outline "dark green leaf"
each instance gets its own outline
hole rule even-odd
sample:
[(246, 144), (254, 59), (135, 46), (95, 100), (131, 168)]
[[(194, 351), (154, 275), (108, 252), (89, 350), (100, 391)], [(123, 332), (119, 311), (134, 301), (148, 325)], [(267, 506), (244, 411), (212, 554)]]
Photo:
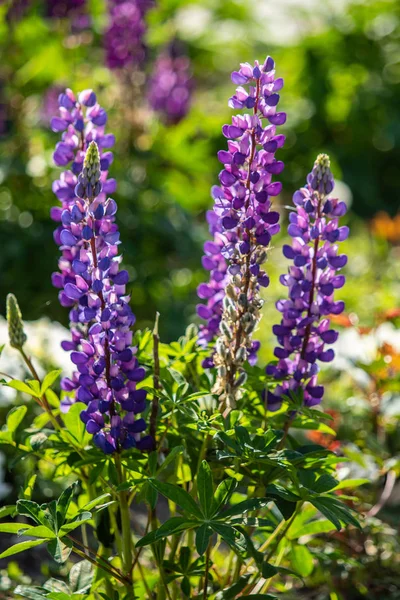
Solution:
[(267, 562), (263, 562), (262, 567), (262, 576), (266, 579), (268, 579), (274, 576), (278, 571), (276, 567)]
[(218, 518), (225, 519), (233, 516), (240, 515), (244, 514), (250, 511), (257, 510), (266, 506), (270, 501), (271, 503), (271, 498), (250, 498), (239, 503), (219, 513)]
[(182, 517), (172, 517), (157, 529), (149, 533), (142, 538), (137, 542), (136, 547), (146, 546), (146, 545), (155, 543), (157, 541), (175, 533), (186, 530), (186, 529), (190, 529), (198, 525), (198, 521), (190, 521)]
[(227, 525), (213, 521), (210, 524), (214, 531), (220, 535), (227, 544), (237, 552), (241, 553), (245, 552), (247, 547), (246, 540), (243, 534), (228, 525)]
[(197, 477), (197, 482), (198, 496), (203, 513), (206, 517), (210, 517), (212, 512), (213, 496), (214, 492), (213, 487), (213, 481), (210, 466), (204, 459), (200, 466), (199, 471)]
[(196, 537), (195, 541), (196, 545), (196, 549), (199, 555), (202, 556), (206, 550), (209, 542), (210, 537), (214, 531), (210, 528), (208, 524), (202, 524), (196, 532)]
[(184, 490), (178, 486), (153, 479), (150, 480), (150, 484), (159, 492), (170, 500), (174, 502), (178, 505), (185, 511), (200, 519), (204, 518), (200, 509), (191, 496)]
[(191, 591), (191, 586), (189, 578), (186, 576), (184, 576), (181, 583), (181, 588), (182, 592), (186, 597), (190, 597)]
[(176, 457), (184, 451), (184, 446), (175, 446), (169, 453), (166, 457), (164, 461), (158, 469), (158, 473), (159, 473), (163, 470), (176, 459)]
[(61, 527), (65, 521), (65, 518), (71, 501), (74, 493), (77, 487), (77, 482), (75, 482), (64, 490), (59, 498), (57, 502), (56, 513), (56, 518), (57, 530)]
[(240, 577), (238, 581), (228, 588), (217, 593), (215, 600), (233, 600), (240, 592), (244, 590), (248, 583), (251, 576), (252, 575), (248, 574)]
[(227, 504), (229, 500), (237, 486), (237, 481), (233, 478), (227, 478), (220, 483), (215, 491), (212, 508), (212, 515), (217, 514), (225, 504)]

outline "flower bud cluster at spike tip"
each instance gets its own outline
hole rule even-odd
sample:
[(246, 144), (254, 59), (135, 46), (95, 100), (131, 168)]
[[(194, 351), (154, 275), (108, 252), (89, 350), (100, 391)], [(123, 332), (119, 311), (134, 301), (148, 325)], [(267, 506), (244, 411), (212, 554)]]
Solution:
[(344, 285), (345, 277), (337, 272), (347, 264), (347, 256), (338, 254), (338, 242), (345, 240), (350, 232), (347, 226), (339, 226), (339, 218), (347, 212), (345, 203), (329, 196), (334, 187), (334, 183), (328, 155), (321, 154), (317, 158), (312, 171), (308, 176), (306, 186), (295, 193), (293, 199), (297, 211), (290, 213), (288, 232), (293, 239), (292, 244), (283, 246), (284, 256), (294, 262), (286, 275), (281, 276), (281, 283), (288, 287), (289, 299), (277, 301), (277, 308), (282, 314), (282, 321), (273, 328), (279, 344), (275, 349), (275, 355), (279, 362), (267, 365), (267, 374), (281, 381), (273, 392), (267, 391), (266, 398), (268, 409), (273, 411), (280, 408), (283, 396), (301, 393), (305, 407), (310, 407), (320, 403), (325, 389), (317, 383), (318, 361), (329, 362), (334, 358), (333, 348), (325, 348), (337, 340), (339, 334), (330, 327), (329, 314), (339, 315), (344, 309), (344, 302), (334, 300), (334, 291)]
[(272, 210), (272, 199), (280, 193), (282, 186), (280, 182), (273, 182), (272, 178), (283, 170), (285, 164), (275, 158), (276, 151), (284, 145), (285, 136), (277, 133), (277, 126), (284, 124), (286, 120), (286, 113), (276, 111), (280, 97), (278, 93), (283, 88), (283, 79), (275, 77), (274, 61), (268, 56), (263, 64), (241, 64), (240, 70), (232, 74), (232, 82), (240, 85), (229, 102), (229, 106), (236, 109), (246, 109), (251, 112), (234, 116), (230, 125), (223, 125), (223, 134), (228, 140), (228, 149), (218, 152), (218, 158), (224, 167), (219, 175), (220, 186), (214, 186), (212, 193), (215, 202), (213, 212), (208, 218), (214, 239), (204, 245), (203, 266), (210, 271), (210, 282), (201, 284), (198, 289), (198, 296), (208, 302), (198, 306), (198, 315), (208, 321), (200, 330), (200, 343), (205, 345), (219, 335), (212, 357), (206, 361), (206, 365), (214, 364), (219, 370), (215, 391), (226, 405), (234, 406), (243, 377), (242, 365), (247, 360), (255, 363), (259, 344), (251, 338), (260, 318), (261, 301), (259, 288), (269, 286), (269, 278), (262, 268), (272, 236), (279, 231), (279, 212)]
[(83, 169), (78, 177), (78, 183), (75, 189), (76, 196), (83, 198), (92, 199), (100, 195), (102, 185), (100, 181), (101, 174), (100, 163), (100, 156), (96, 142), (92, 141), (89, 145), (84, 161)]
[[(80, 401), (88, 406), (80, 415), (88, 432), (94, 435), (94, 443), (106, 453), (110, 453), (135, 446), (141, 449), (153, 448), (153, 441), (148, 435), (141, 436), (147, 427), (144, 419), (136, 416), (146, 409), (146, 391), (136, 387), (145, 378), (145, 370), (137, 363), (136, 348), (132, 347), (132, 328), (135, 318), (130, 308), (126, 287), (129, 279), (128, 272), (119, 268), (121, 258), (118, 254), (119, 234), (115, 219), (117, 206), (114, 200), (105, 196), (104, 189), (107, 183), (103, 176), (102, 161), (107, 159), (99, 153), (97, 145), (105, 132), (94, 129), (90, 120), (82, 131), (82, 143), (77, 152), (89, 142), (88, 137), (96, 136), (96, 142), (91, 139), (82, 161), (83, 167), (74, 186), (55, 188), (68, 190), (61, 198), (62, 206), (60, 218), (61, 224), (55, 236), (62, 253), (59, 262), (60, 272), (53, 274), (53, 284), (60, 289), (59, 298), (62, 305), (70, 308), (70, 328), (73, 339), (62, 343), (63, 349), (71, 352), (71, 359), (76, 368), (72, 378), (64, 378), (60, 385), (67, 394), (62, 401), (62, 409), (66, 411), (73, 402)], [(95, 107), (95, 96), (88, 92), (79, 97)], [(72, 181), (73, 174), (68, 171), (68, 182)], [(98, 178), (104, 179), (102, 192)]]
[(17, 349), (21, 349), (27, 339), (27, 337), (24, 331), (21, 312), (16, 297), (12, 294), (8, 294), (6, 302), (6, 316), (8, 325), (9, 341), (11, 346)]

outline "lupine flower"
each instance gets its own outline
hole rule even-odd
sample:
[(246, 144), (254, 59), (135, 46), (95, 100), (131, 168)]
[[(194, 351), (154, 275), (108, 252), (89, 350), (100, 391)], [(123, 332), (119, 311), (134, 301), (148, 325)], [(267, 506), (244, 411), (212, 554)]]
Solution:
[(144, 18), (146, 13), (153, 5), (153, 0), (109, 0), (109, 26), (104, 35), (104, 44), (106, 55), (106, 63), (109, 69), (121, 69), (130, 66), (140, 66), (144, 63), (146, 56), (146, 47), (144, 43), (144, 35), (146, 31), (146, 24)]
[[(272, 236), (279, 231), (279, 214), (272, 209), (272, 198), (281, 192), (281, 183), (272, 181), (272, 177), (283, 170), (284, 164), (275, 158), (275, 151), (284, 145), (285, 135), (277, 135), (276, 127), (286, 122), (286, 113), (277, 112), (279, 97), (278, 91), (283, 87), (283, 79), (275, 78), (274, 61), (269, 56), (261, 66), (256, 60), (254, 67), (247, 63), (241, 65), (240, 71), (232, 73), (232, 82), (240, 85), (228, 105), (236, 109), (249, 109), (250, 113), (233, 116), (231, 125), (224, 125), (222, 131), (228, 142), (228, 149), (219, 151), (218, 158), (224, 166), (218, 177), (222, 186), (214, 186), (212, 194), (215, 201), (213, 213), (208, 219), (214, 238), (212, 242), (206, 242), (203, 266), (210, 271), (210, 282), (199, 285), (198, 296), (208, 302), (197, 307), (198, 314), (209, 322), (200, 329), (200, 342), (204, 345), (211, 341), (215, 335), (219, 335), (212, 358), (218, 374), (214, 392), (218, 394), (223, 405), (233, 407), (240, 394), (240, 387), (245, 381), (244, 361), (249, 360), (254, 364), (259, 344), (251, 338), (260, 318), (261, 299), (260, 288), (269, 286), (269, 277), (262, 268)], [(248, 91), (244, 86), (249, 83)]]
[(158, 112), (168, 124), (175, 124), (182, 120), (189, 111), (193, 84), (191, 73), (191, 65), (188, 57), (176, 50), (176, 44), (172, 44), (168, 50), (161, 53), (157, 59), (154, 66), (154, 70), (149, 82), (148, 100), (150, 105), (154, 111)]
[[(145, 370), (139, 366), (132, 343), (132, 330), (135, 318), (129, 306), (125, 288), (129, 278), (127, 271), (118, 269), (122, 258), (118, 254), (119, 234), (115, 219), (117, 206), (114, 200), (106, 196), (105, 189), (115, 189), (115, 183), (110, 184), (106, 172), (112, 160), (112, 153), (101, 150), (113, 144), (113, 137), (103, 131), (108, 116), (97, 104), (95, 94), (90, 90), (80, 93), (77, 102), (71, 90), (60, 96), (60, 117), (53, 120), (53, 130), (66, 129), (54, 155), (55, 162), (64, 166), (72, 161), (72, 171), (64, 172), (53, 188), (63, 207), (52, 209), (52, 218), (62, 222), (54, 235), (62, 253), (59, 263), (60, 272), (53, 274), (53, 284), (60, 289), (59, 298), (62, 305), (70, 307), (70, 326), (72, 339), (62, 343), (64, 350), (71, 351), (71, 359), (77, 369), (71, 378), (63, 378), (61, 388), (74, 395), (63, 400), (63, 409), (67, 410), (69, 404), (79, 400), (88, 406), (80, 415), (88, 432), (94, 435), (94, 443), (107, 453), (136, 446), (142, 449), (151, 447), (153, 442), (148, 436), (139, 436), (147, 428), (144, 419), (135, 417), (146, 409), (146, 391), (135, 388), (145, 376)], [(86, 106), (86, 115), (81, 111)]]
[(288, 232), (293, 239), (292, 244), (283, 246), (284, 256), (294, 262), (289, 268), (288, 274), (281, 277), (281, 283), (288, 288), (289, 299), (277, 301), (277, 308), (282, 314), (281, 323), (273, 328), (279, 345), (274, 349), (278, 364), (269, 364), (266, 372), (282, 382), (272, 391), (268, 391), (266, 399), (269, 410), (275, 411), (281, 406), (283, 397), (301, 394), (305, 406), (310, 407), (320, 403), (325, 389), (317, 383), (318, 361), (329, 362), (334, 358), (334, 349), (325, 347), (337, 341), (338, 332), (330, 328), (329, 315), (339, 315), (344, 309), (344, 302), (334, 300), (334, 291), (344, 285), (346, 277), (337, 274), (347, 262), (347, 257), (339, 252), (338, 243), (348, 237), (349, 227), (339, 225), (339, 218), (347, 212), (345, 203), (329, 196), (335, 186), (328, 155), (322, 154), (317, 157), (312, 172), (308, 175), (306, 186), (297, 191), (292, 198), (297, 210), (290, 213)]
[(22, 316), (16, 297), (11, 293), (7, 295), (6, 306), (6, 315), (8, 326), (9, 341), (11, 346), (17, 349), (21, 349), (27, 340), (22, 320)]

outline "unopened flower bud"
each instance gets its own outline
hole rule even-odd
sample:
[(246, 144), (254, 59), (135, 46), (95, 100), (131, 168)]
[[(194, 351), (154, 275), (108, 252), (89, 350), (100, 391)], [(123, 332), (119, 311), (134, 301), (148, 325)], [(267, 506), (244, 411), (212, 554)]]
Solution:
[(197, 337), (198, 333), (198, 327), (194, 324), (193, 323), (189, 325), (188, 326), (185, 331), (185, 337), (189, 340), (193, 339), (193, 338)]
[(231, 340), (233, 336), (231, 329), (229, 327), (225, 322), (226, 321), (221, 321), (220, 326), (221, 332), (229, 339), (227, 340)]
[(236, 361), (242, 363), (244, 363), (247, 357), (247, 352), (245, 347), (241, 346), (237, 351), (235, 357)]
[(98, 196), (101, 191), (101, 187), (100, 177), (101, 173), (100, 166), (100, 157), (98, 147), (95, 141), (90, 142), (90, 143), (85, 156), (83, 169), (82, 170), (78, 177), (78, 184), (76, 185), (75, 192), (78, 197), (92, 199)]
[(8, 325), (8, 329), (10, 345), (15, 348), (21, 349), (27, 339), (23, 326), (22, 316), (16, 297), (11, 293), (7, 295), (6, 308), (6, 313)]
[(234, 388), (236, 389), (244, 385), (247, 380), (247, 374), (245, 371), (241, 371), (241, 372), (238, 377), (235, 381), (234, 384)]

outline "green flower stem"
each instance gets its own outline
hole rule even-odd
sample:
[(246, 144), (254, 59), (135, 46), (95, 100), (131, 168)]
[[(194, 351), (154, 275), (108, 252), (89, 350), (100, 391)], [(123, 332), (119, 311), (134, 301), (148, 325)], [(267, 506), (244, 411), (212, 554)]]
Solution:
[(122, 583), (127, 586), (129, 582), (125, 577), (120, 575), (114, 571), (104, 565), (103, 565), (96, 560), (86, 554), (74, 546), (72, 549), (73, 552), (83, 559), (88, 561), (92, 564), (113, 577)]
[[(123, 552), (122, 557), (123, 572), (128, 581), (125, 585), (127, 593), (127, 599), (132, 600), (135, 598), (133, 581), (131, 570), (133, 559), (133, 548), (131, 531), (130, 514), (128, 502), (128, 492), (124, 491), (120, 491), (119, 496), (121, 519), (122, 549)], [(125, 476), (121, 462), (121, 458), (119, 454), (115, 454), (115, 463), (118, 474), (120, 484), (125, 483)]]
[[(42, 406), (48, 415), (51, 422), (56, 430), (61, 431), (62, 429), (60, 425), (54, 416), (46, 398), (44, 394), (41, 399)], [(33, 364), (29, 357), (27, 356), (22, 347), (18, 348), (18, 349), (22, 357), (33, 377), (37, 381), (41, 384), (41, 381)]]
[(206, 554), (205, 574), (204, 581), (203, 596), (203, 600), (207, 600), (208, 594), (208, 583), (209, 579), (210, 561), (211, 547), (211, 543), (210, 541), (207, 547)]
[[(295, 510), (293, 514), (288, 521), (282, 520), (271, 535), (266, 541), (258, 550), (262, 553), (276, 538), (276, 545), (269, 551), (264, 560), (269, 563), (274, 553), (280, 542), (284, 539), (290, 528), (295, 519), (302, 507), (304, 502), (298, 502)], [(243, 592), (243, 594), (248, 594), (252, 591), (256, 584), (258, 575), (257, 573), (252, 582), (247, 586)], [(251, 559), (242, 573), (243, 574), (249, 567), (255, 560)]]

